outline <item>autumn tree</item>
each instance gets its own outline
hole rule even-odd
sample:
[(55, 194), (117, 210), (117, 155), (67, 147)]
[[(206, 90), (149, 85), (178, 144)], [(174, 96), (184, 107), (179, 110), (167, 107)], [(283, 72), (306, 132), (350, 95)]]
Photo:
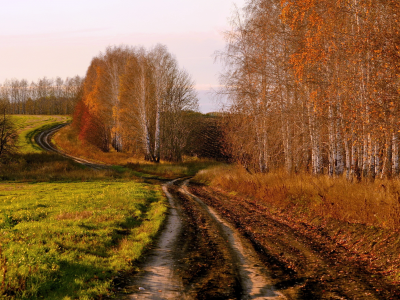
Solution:
[(7, 103), (1, 100), (0, 105), (0, 110), (1, 114), (0, 119), (0, 160), (4, 161), (8, 157), (15, 152), (17, 139), (18, 136), (13, 122), (9, 115), (6, 114), (7, 108)]
[[(398, 35), (400, 6), (398, 2), (389, 0), (371, 1), (268, 0), (253, 0), (248, 2), (242, 14), (237, 13), (233, 23), (233, 29), (227, 33), (227, 47), (220, 55), (227, 69), (221, 78), (226, 87), (224, 91), (230, 99), (227, 144), (239, 161), (251, 170), (263, 172), (271, 167), (284, 167), (289, 172), (305, 169), (315, 174), (324, 173), (339, 176), (345, 172), (348, 179), (365, 177), (390, 176), (399, 172), (398, 102), (399, 98), (399, 60)], [(270, 163), (263, 168), (263, 159)], [(245, 137), (251, 137), (245, 145)]]
[[(188, 134), (184, 129), (182, 116), (185, 110), (197, 109), (197, 99), (193, 89), (194, 85), (186, 71), (179, 70), (176, 60), (167, 50), (165, 46), (158, 45), (149, 51), (143, 48), (123, 47), (116, 47), (108, 48), (105, 53), (93, 59), (84, 83), (83, 101), (91, 114), (100, 120), (111, 138), (110, 142), (113, 148), (118, 151), (130, 151), (143, 154), (146, 160), (156, 162), (165, 159), (179, 161), (182, 155), (180, 151), (184, 146)], [(81, 128), (85, 125), (81, 123)]]

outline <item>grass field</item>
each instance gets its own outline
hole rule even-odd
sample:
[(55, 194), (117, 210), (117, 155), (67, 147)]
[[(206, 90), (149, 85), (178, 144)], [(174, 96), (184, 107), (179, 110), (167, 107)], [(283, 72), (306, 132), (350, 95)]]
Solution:
[(20, 136), (19, 142), (20, 150), (13, 160), (0, 166), (0, 247), (0, 299), (98, 299), (104, 297), (112, 297), (118, 286), (118, 277), (138, 270), (137, 264), (144, 252), (150, 245), (163, 222), (167, 211), (167, 202), (161, 191), (160, 184), (148, 184), (131, 172), (120, 168), (98, 171), (85, 168), (67, 159), (54, 154), (42, 152), (35, 143), (32, 137), (42, 129), (70, 119), (56, 116), (14, 116)]
[(113, 288), (113, 279), (120, 272), (131, 272), (136, 269), (134, 264), (157, 232), (166, 212), (166, 202), (158, 188), (130, 181), (95, 181), (95, 182), (43, 183), (17, 183), (0, 185), (0, 209), (2, 216), (0, 223), (1, 244), (0, 269), (0, 295), (14, 299), (32, 299), (36, 298), (55, 299), (91, 299), (96, 296), (111, 294)]

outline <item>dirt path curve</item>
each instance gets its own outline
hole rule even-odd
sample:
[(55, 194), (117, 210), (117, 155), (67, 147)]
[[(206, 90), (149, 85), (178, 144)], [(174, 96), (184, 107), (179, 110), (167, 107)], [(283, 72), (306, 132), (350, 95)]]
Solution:
[(52, 145), (51, 141), (51, 137), (59, 130), (65, 126), (70, 124), (65, 122), (65, 124), (61, 124), (51, 128), (43, 131), (35, 136), (35, 140), (37, 144), (45, 150), (51, 152), (57, 153), (62, 156), (73, 160), (78, 163), (97, 170), (105, 169), (110, 167), (110, 165), (102, 164), (95, 163), (85, 159), (79, 158), (69, 155), (58, 149)]
[(243, 239), (234, 227), (223, 219), (220, 216), (214, 209), (208, 206), (202, 201), (188, 191), (187, 187), (189, 180), (188, 180), (183, 183), (182, 191), (201, 205), (205, 211), (207, 211), (218, 224), (222, 230), (222, 234), (226, 237), (238, 263), (238, 269), (244, 294), (242, 299), (287, 299), (280, 292), (276, 291), (268, 277), (268, 271), (264, 268), (255, 251), (251, 245)]

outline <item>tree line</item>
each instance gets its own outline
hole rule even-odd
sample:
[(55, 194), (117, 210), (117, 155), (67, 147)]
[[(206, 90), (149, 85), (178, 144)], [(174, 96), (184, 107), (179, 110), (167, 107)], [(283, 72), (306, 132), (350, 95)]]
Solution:
[(109, 47), (102, 53), (93, 59), (88, 69), (83, 85), (82, 97), (75, 108), (73, 125), (78, 131), (80, 139), (91, 143), (104, 151), (109, 151), (111, 147), (117, 151), (130, 152), (143, 155), (147, 161), (158, 162), (162, 159), (170, 161), (180, 161), (188, 142), (188, 138), (191, 130), (191, 118), (187, 117), (198, 108), (198, 102), (192, 79), (186, 71), (179, 68), (175, 57), (162, 45), (158, 45), (149, 50), (142, 47), (115, 46)]
[(249, 0), (242, 12), (238, 10), (232, 19), (232, 29), (225, 34), (227, 45), (217, 56), (224, 64), (225, 70), (221, 76), (221, 82), (226, 88), (220, 92), (227, 95), (229, 100), (224, 120), (225, 138), (228, 152), (250, 172), (267, 172), (273, 169), (283, 168), (290, 172), (308, 171), (314, 174), (345, 175), (350, 179), (355, 178), (398, 175), (400, 170), (399, 160), (400, 84), (400, 1), (394, 0)]
[(54, 79), (42, 78), (30, 83), (25, 79), (20, 80), (16, 79), (6, 80), (0, 87), (0, 100), (6, 108), (6, 114), (13, 114), (42, 115), (65, 115), (72, 114), (78, 100), (81, 95), (83, 78), (76, 76), (76, 77), (63, 79), (59, 77)]

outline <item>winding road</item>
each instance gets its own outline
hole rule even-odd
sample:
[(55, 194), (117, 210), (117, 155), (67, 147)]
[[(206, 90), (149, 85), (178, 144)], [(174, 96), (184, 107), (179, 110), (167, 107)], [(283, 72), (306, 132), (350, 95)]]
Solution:
[(71, 159), (76, 162), (85, 166), (95, 169), (99, 170), (109, 168), (111, 165), (101, 164), (95, 163), (88, 160), (72, 156), (56, 148), (51, 142), (51, 138), (57, 131), (66, 126), (70, 124), (68, 123), (64, 124), (61, 124), (45, 130), (41, 132), (34, 137), (36, 143), (42, 148), (47, 151), (56, 153), (64, 157)]
[[(122, 299), (259, 299), (287, 299), (271, 285), (269, 272), (258, 259), (258, 255), (251, 244), (244, 239), (234, 227), (226, 221), (213, 209), (205, 204), (202, 200), (190, 193), (187, 188), (189, 180), (178, 179), (163, 185), (163, 190), (168, 199), (170, 207), (165, 225), (157, 240), (156, 245), (150, 252), (142, 267), (143, 271), (131, 278), (127, 287), (132, 291), (127, 295), (118, 295)], [(104, 169), (110, 166), (95, 163), (69, 155), (58, 149), (51, 143), (51, 136), (67, 124), (62, 124), (42, 132), (35, 137), (35, 141), (45, 150), (57, 153), (74, 161), (94, 169)]]

